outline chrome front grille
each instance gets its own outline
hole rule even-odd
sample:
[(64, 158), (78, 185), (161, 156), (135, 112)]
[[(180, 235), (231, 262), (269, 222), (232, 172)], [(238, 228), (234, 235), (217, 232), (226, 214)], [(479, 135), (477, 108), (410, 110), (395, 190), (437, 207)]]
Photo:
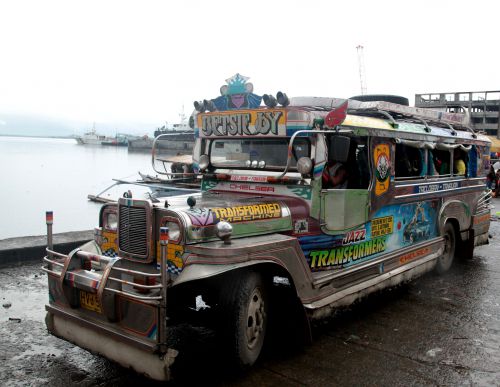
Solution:
[(143, 207), (123, 205), (119, 205), (119, 210), (118, 243), (119, 250), (138, 258), (146, 258), (148, 255), (148, 219), (147, 208)]

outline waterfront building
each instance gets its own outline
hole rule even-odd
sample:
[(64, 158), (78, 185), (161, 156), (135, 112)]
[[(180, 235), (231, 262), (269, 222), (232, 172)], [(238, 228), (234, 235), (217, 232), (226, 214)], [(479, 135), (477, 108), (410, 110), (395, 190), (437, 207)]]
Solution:
[(500, 138), (500, 90), (495, 91), (461, 92), (415, 94), (415, 107), (428, 108), (450, 112), (460, 112), (469, 114), (473, 128), (478, 131), (483, 131), (488, 135), (493, 137)]

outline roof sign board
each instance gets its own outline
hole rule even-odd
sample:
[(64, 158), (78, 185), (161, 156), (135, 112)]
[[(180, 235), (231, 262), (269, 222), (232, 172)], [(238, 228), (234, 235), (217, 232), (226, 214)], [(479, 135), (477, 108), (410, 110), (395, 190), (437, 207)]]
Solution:
[(207, 137), (238, 136), (286, 136), (286, 109), (253, 109), (255, 110), (221, 111), (198, 114), (197, 119), (197, 125), (200, 130), (200, 137)]

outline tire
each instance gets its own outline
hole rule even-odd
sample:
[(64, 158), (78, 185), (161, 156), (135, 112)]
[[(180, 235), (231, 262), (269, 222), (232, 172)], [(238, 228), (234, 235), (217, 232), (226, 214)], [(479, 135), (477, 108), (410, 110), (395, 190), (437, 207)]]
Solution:
[(438, 274), (442, 274), (449, 270), (452, 264), (455, 255), (456, 245), (456, 236), (454, 226), (450, 223), (446, 223), (444, 227), (444, 233), (445, 245), (443, 253), (438, 259), (436, 265), (435, 269)]
[(253, 365), (261, 353), (267, 328), (268, 318), (268, 309), (269, 305), (266, 288), (261, 274), (254, 272), (247, 272), (237, 276), (228, 283), (221, 295), (221, 302), (223, 309), (223, 317), (225, 321), (222, 323), (223, 330), (222, 334), (230, 356), (230, 361), (239, 369), (245, 369)]
[(409, 102), (408, 98), (400, 96), (392, 95), (374, 94), (370, 94), (372, 95), (360, 95), (348, 98), (350, 99), (365, 102), (381, 101), (393, 103), (398, 104), (405, 106), (409, 106)]

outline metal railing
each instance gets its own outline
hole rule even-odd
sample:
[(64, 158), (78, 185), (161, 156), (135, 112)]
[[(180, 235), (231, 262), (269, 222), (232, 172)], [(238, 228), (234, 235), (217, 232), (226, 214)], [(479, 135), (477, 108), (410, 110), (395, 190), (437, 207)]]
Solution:
[(492, 190), (488, 189), (483, 193), (481, 195), (477, 202), (476, 213), (480, 213), (484, 211), (490, 210), (494, 207), (491, 203), (492, 194)]

